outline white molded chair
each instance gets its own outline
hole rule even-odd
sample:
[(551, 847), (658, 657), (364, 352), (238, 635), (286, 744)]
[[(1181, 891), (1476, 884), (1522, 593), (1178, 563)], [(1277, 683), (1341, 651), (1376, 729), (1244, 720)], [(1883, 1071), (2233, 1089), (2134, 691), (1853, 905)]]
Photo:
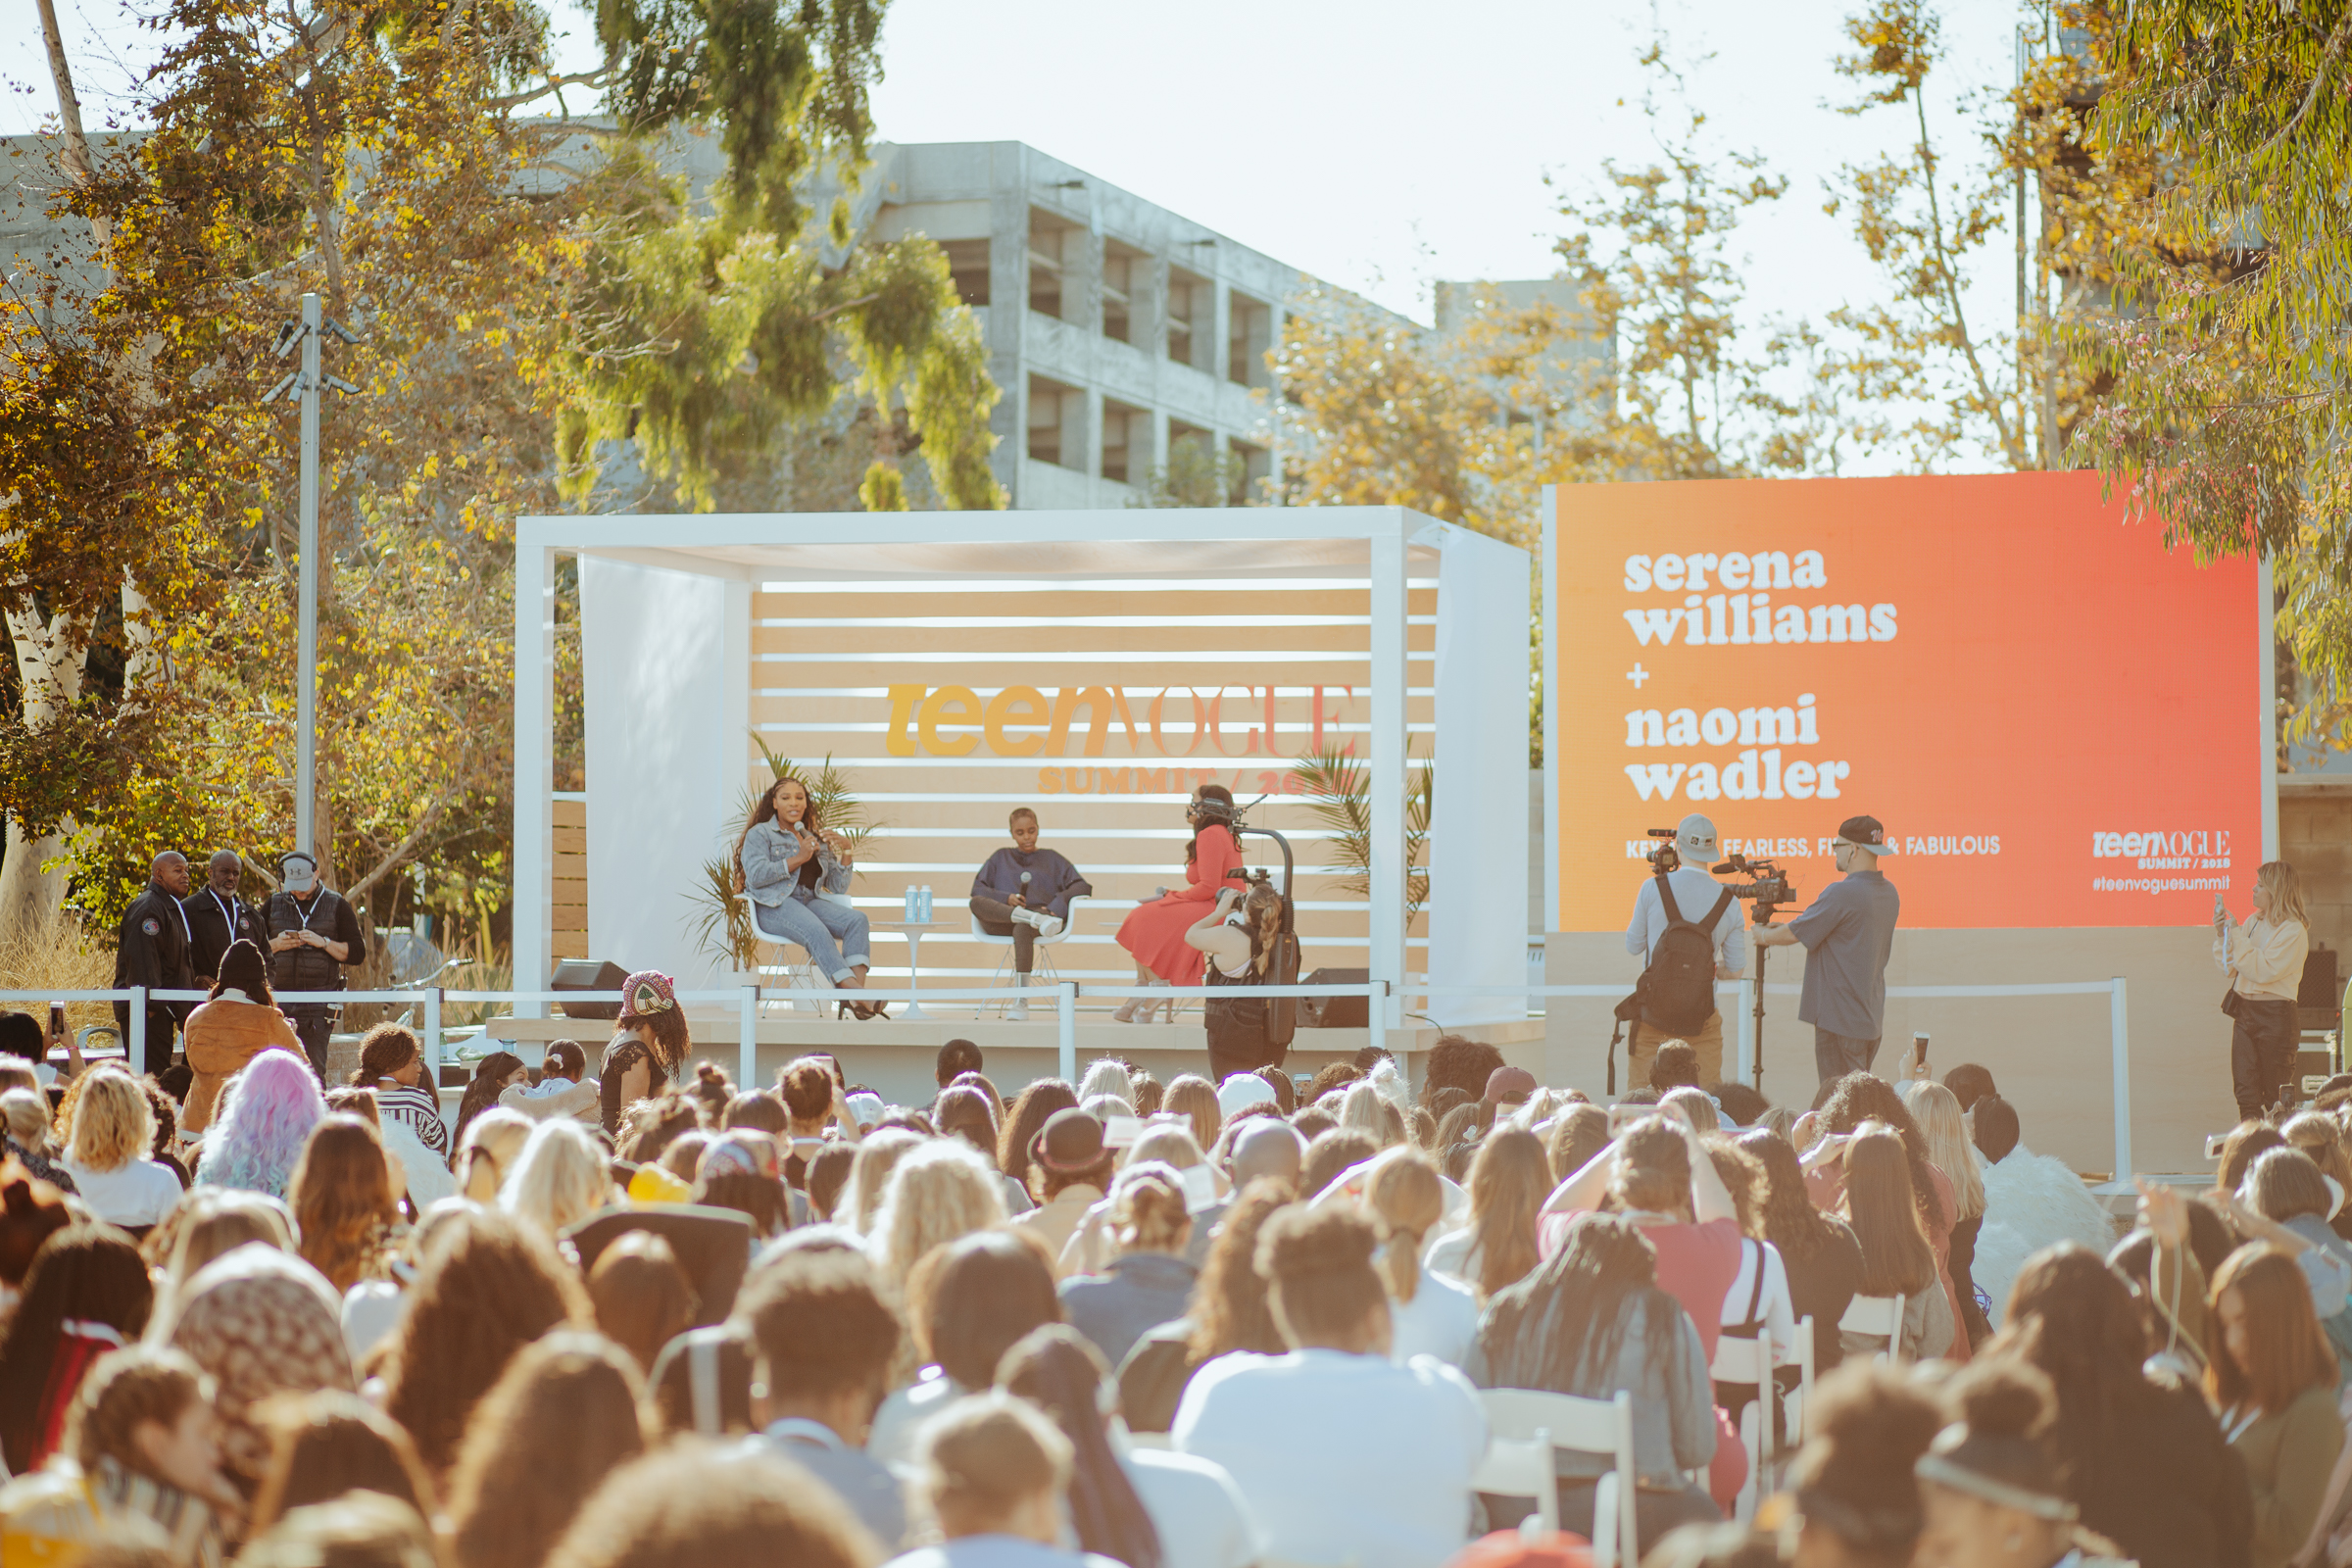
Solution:
[(1635, 1459), (1631, 1393), (1620, 1391), (1609, 1400), (1580, 1397), (1544, 1391), (1505, 1389), (1482, 1391), (1480, 1396), (1490, 1427), (1490, 1449), (1497, 1443), (1531, 1444), (1540, 1432), (1550, 1448), (1609, 1456), (1612, 1466), (1597, 1479), (1592, 1536), (1594, 1562), (1601, 1568), (1638, 1560), (1636, 1494), (1639, 1473)]
[[(1051, 937), (1038, 935), (1035, 946), (1038, 968), (1033, 978), (1045, 980), (1050, 988), (1052, 976), (1055, 974), (1050, 949), (1069, 939), (1077, 929), (1082, 908), (1093, 901), (1090, 895), (1075, 895), (1069, 902), (1069, 911), (1061, 931)], [(992, 984), (1002, 978), (1012, 960), (1015, 939), (1012, 935), (998, 936), (985, 931), (977, 914), (968, 913), (970, 939), (974, 942), (1003, 949), (1004, 954), (992, 974)], [(974, 1017), (981, 1017), (990, 1004), (983, 1002), (975, 1006)], [(1005, 1002), (998, 1004), (1001, 1010), (1011, 1003), (1008, 997)]]
[(1799, 1318), (1795, 1360), (1799, 1370), (1799, 1382), (1797, 1388), (1785, 1396), (1783, 1402), (1786, 1446), (1792, 1452), (1804, 1440), (1807, 1430), (1806, 1422), (1814, 1386), (1816, 1366), (1815, 1319), (1810, 1315)]
[(1553, 1446), (1548, 1429), (1539, 1427), (1529, 1440), (1491, 1437), (1488, 1448), (1473, 1476), (1474, 1491), (1504, 1496), (1528, 1496), (1534, 1499), (1537, 1510), (1521, 1523), (1521, 1537), (1532, 1541), (1547, 1539), (1559, 1529), (1557, 1484)]
[(1768, 1338), (1739, 1338), (1726, 1334), (1719, 1338), (1710, 1372), (1714, 1382), (1756, 1389), (1758, 1394), (1741, 1411), (1739, 1434), (1749, 1457), (1748, 1474), (1735, 1501), (1734, 1518), (1742, 1524), (1752, 1520), (1758, 1499), (1763, 1494), (1763, 1477), (1774, 1456), (1775, 1435), (1770, 1413), (1773, 1403), (1771, 1344)]
[(1887, 1349), (1881, 1353), (1887, 1361), (1899, 1363), (1902, 1359), (1901, 1341), (1906, 1298), (1898, 1295), (1890, 1297), (1853, 1297), (1841, 1318), (1839, 1326), (1842, 1332), (1881, 1337), (1887, 1339)]
[[(807, 951), (796, 944), (773, 936), (759, 924), (755, 910), (754, 929), (762, 945), (775, 948), (783, 961), (779, 965), (762, 967), (780, 967), (785, 977), (784, 991), (809, 992), (830, 989), (830, 978), (818, 975)], [(804, 1009), (823, 1017), (834, 1005), (813, 997), (802, 997), (797, 1004)], [(853, 896), (819, 888), (815, 897), (827, 902), (855, 907)], [(798, 961), (792, 961), (789, 956), (794, 953), (801, 955)]]

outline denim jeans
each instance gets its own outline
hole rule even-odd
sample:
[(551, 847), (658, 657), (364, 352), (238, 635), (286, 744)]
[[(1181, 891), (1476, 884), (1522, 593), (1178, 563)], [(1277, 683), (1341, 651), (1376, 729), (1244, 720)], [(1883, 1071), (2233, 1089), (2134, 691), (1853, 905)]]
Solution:
[(805, 900), (795, 897), (778, 906), (755, 905), (755, 918), (760, 929), (769, 937), (803, 947), (819, 972), (835, 983), (852, 978), (855, 965), (871, 965), (867, 916), (850, 906), (825, 900)]
[(1817, 1025), (1815, 1029), (1817, 1071), (1820, 1081), (1827, 1082), (1853, 1072), (1868, 1072), (1881, 1043), (1878, 1039), (1861, 1039), (1837, 1035)]

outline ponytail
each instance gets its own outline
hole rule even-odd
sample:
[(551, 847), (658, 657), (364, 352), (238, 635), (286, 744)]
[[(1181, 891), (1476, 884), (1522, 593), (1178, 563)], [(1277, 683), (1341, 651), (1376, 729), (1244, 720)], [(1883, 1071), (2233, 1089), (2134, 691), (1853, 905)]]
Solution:
[(1262, 978), (1273, 960), (1281, 930), (1283, 907), (1281, 896), (1274, 891), (1262, 870), (1243, 903), (1244, 917), (1249, 923), (1255, 952), (1250, 973)]
[(1417, 1294), (1423, 1239), (1444, 1214), (1443, 1187), (1434, 1166), (1413, 1153), (1388, 1158), (1373, 1171), (1364, 1196), (1382, 1244), (1375, 1266), (1390, 1297), (1398, 1303), (1410, 1303)]

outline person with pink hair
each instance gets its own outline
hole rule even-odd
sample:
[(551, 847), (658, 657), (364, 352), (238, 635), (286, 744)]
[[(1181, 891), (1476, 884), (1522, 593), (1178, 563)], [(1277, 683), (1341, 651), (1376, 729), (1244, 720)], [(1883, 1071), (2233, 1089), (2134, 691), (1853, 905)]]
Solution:
[(203, 1145), (196, 1179), (198, 1185), (255, 1191), (282, 1200), (312, 1131), (328, 1113), (318, 1080), (302, 1057), (280, 1048), (260, 1052), (225, 1087), (214, 1124)]

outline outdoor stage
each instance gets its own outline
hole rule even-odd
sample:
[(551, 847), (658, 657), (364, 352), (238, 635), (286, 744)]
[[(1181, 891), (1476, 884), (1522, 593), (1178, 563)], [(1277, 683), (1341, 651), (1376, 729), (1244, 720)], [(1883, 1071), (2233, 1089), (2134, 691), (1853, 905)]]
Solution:
[[(972, 1017), (970, 1004), (928, 1003), (922, 1021), (824, 1019), (776, 1000), (764, 1004), (757, 1033), (759, 1087), (772, 1087), (780, 1068), (799, 1055), (819, 1051), (838, 1054), (851, 1081), (864, 1084), (895, 1102), (923, 1104), (936, 1093), (935, 1064), (939, 1048), (950, 1038), (971, 1039), (982, 1051), (987, 1074), (1008, 1101), (1028, 1082), (1058, 1073), (1059, 1031), (1048, 991), (1026, 1022)], [(1102, 1011), (1080, 1011), (1076, 1031), (1078, 1070), (1101, 1055), (1116, 1055), (1152, 1072), (1164, 1085), (1182, 1073), (1207, 1074), (1206, 1038), (1195, 1007), (1173, 1024), (1116, 1024)], [(499, 1018), (485, 1025), (485, 1038), (526, 1043), (571, 1038), (587, 1049), (592, 1068), (612, 1026), (601, 1019)], [(1309, 1074), (1330, 1062), (1348, 1059), (1373, 1039), (1368, 1028), (1299, 1029), (1284, 1070)], [(733, 1077), (740, 1071), (740, 1027), (733, 1013), (688, 1008), (696, 1058), (713, 1059)], [(1544, 1019), (1467, 1026), (1453, 1032), (1494, 1044), (1512, 1059), (1534, 1065), (1543, 1055)], [(1385, 1032), (1383, 1042), (1417, 1085), (1426, 1053), (1444, 1031), (1418, 1024)]]

